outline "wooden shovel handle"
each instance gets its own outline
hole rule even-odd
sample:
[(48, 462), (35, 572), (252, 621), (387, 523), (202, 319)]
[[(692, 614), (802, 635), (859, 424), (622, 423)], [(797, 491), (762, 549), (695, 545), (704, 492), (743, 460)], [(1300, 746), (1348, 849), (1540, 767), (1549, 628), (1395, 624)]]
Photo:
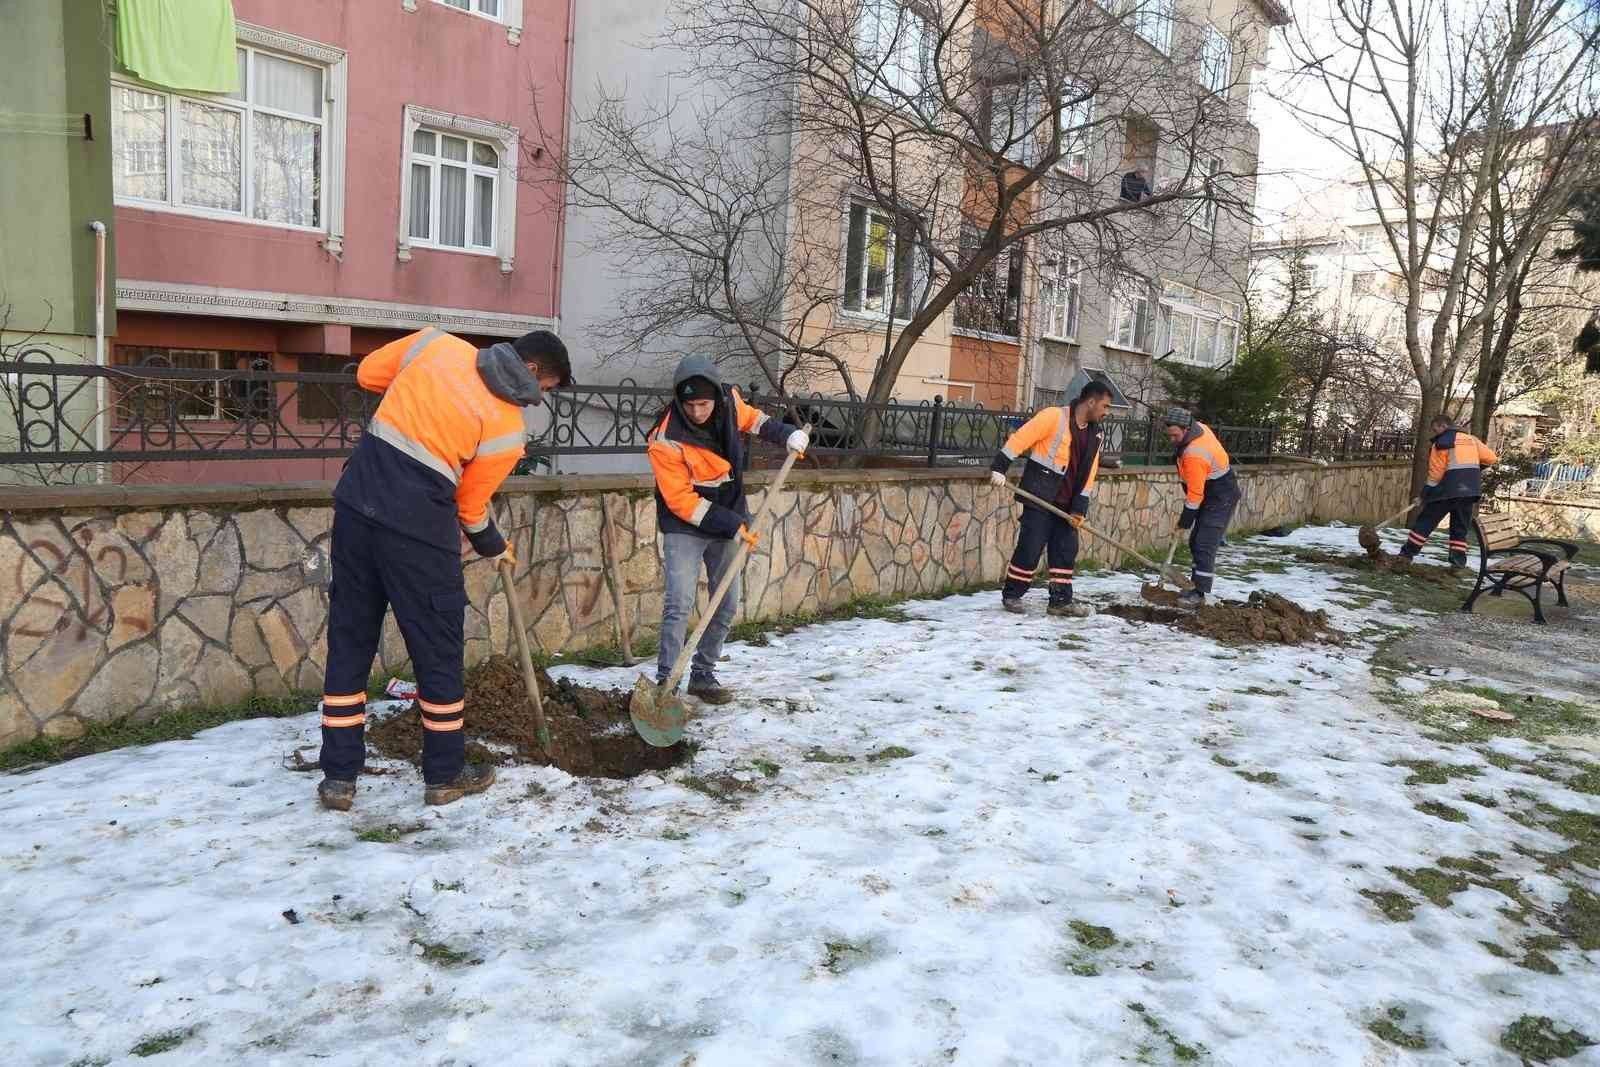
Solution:
[(542, 698), (539, 688), (512, 572), (514, 565), (510, 560), (502, 559), (499, 568), (508, 603), (511, 624), (515, 634), (528, 695), (534, 711), (536, 735), (547, 756), (550, 755), (551, 739), (543, 711)]
[[(1159, 566), (1136, 549), (1106, 534), (1084, 521), (1081, 528), (1098, 537), (1122, 551), (1131, 555), (1153, 570)], [(1007, 486), (1018, 496), (1027, 501), (1070, 522), (1070, 517), (1067, 513), (1020, 487), (1007, 482)]]
[(1420, 503), (1420, 497), (1414, 498), (1401, 509), (1389, 516), (1380, 520), (1374, 524), (1374, 528), (1378, 529), (1388, 525), (1398, 519), (1404, 516)]
[[(675, 690), (712, 618), (742, 569), (751, 551), (750, 544), (741, 539), (737, 553), (725, 572), (695, 628), (685, 643), (670, 673), (661, 688), (669, 693)], [(777, 496), (799, 456), (797, 452), (790, 452), (776, 477), (766, 491), (762, 505), (750, 522), (749, 528), (753, 529), (761, 524), (771, 510)], [(801, 429), (809, 435), (811, 424), (807, 423)]]

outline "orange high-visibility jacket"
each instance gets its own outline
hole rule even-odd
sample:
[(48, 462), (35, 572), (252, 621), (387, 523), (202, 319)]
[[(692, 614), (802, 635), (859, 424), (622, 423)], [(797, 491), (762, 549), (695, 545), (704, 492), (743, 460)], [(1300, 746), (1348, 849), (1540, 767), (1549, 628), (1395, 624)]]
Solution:
[[(1071, 425), (1072, 407), (1045, 407), (1010, 435), (991, 464), (991, 469), (1003, 474), (1018, 456), (1027, 453), (1027, 461), (1019, 484), (1025, 491), (1053, 503), (1073, 463)], [(1077, 491), (1068, 509), (1071, 514), (1085, 515), (1094, 492), (1098, 472), (1101, 428), (1094, 424), (1091, 429), (1094, 453), (1084, 483)]]
[(720, 384), (723, 400), (732, 414), (723, 444), (727, 456), (696, 442), (684, 425), (684, 417), (675, 402), (649, 436), (648, 455), (655, 477), (658, 502), (658, 527), (665, 532), (695, 532), (710, 537), (731, 538), (745, 522), (740, 435), (753, 432), (776, 444), (782, 444), (793, 428), (745, 403), (736, 388)]
[(1231, 470), (1228, 454), (1215, 434), (1206, 424), (1196, 421), (1191, 432), (1179, 448), (1176, 464), (1185, 489), (1185, 511), (1197, 511), (1203, 502), (1208, 484), (1225, 477)]
[(385, 345), (361, 360), (356, 376), (361, 387), (384, 395), (336, 491), (336, 498), (378, 521), (456, 551), (463, 530), (480, 554), (496, 555), (505, 547), (487, 511), (491, 496), (523, 456), (528, 435), (524, 407), (492, 392), (479, 368), (479, 350), (467, 341), (431, 327)]
[(1485, 444), (1469, 433), (1451, 428), (1434, 437), (1429, 457), (1429, 471), (1426, 482), (1425, 494), (1429, 500), (1440, 500), (1482, 496), (1481, 467), (1498, 463), (1498, 455)]

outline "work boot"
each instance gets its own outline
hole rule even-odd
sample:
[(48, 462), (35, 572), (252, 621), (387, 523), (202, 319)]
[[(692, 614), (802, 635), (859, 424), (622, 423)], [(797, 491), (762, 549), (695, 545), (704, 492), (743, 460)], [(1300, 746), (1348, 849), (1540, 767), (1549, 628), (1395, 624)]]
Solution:
[(336, 780), (325, 777), (318, 785), (318, 797), (323, 807), (337, 811), (348, 811), (352, 808), (356, 790), (356, 782), (348, 780)]
[(493, 767), (485, 764), (467, 763), (454, 779), (444, 783), (425, 785), (424, 801), (425, 805), (442, 805), (451, 803), (467, 795), (484, 792), (495, 780), (496, 774)]
[(1025, 614), (1025, 610), (1023, 606), (1020, 598), (1010, 598), (1002, 597), (1002, 606), (1005, 611), (1017, 614)]
[(1393, 557), (1390, 567), (1392, 572), (1404, 574), (1409, 572), (1414, 557), (1403, 552)]
[(1073, 601), (1053, 602), (1047, 608), (1047, 614), (1051, 616), (1075, 618), (1087, 617), (1093, 614), (1094, 610), (1091, 606)]
[(687, 693), (707, 704), (722, 705), (729, 703), (734, 699), (733, 691), (721, 685), (712, 673), (698, 675), (692, 674), (687, 689)]
[(1176, 599), (1177, 606), (1187, 609), (1197, 609), (1204, 605), (1205, 599), (1205, 594), (1197, 590), (1188, 590), (1179, 594)]

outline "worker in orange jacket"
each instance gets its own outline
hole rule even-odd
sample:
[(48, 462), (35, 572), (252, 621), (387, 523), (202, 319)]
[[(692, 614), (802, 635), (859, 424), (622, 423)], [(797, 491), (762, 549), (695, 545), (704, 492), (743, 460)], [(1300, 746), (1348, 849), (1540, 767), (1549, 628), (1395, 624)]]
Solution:
[(1165, 433), (1175, 449), (1175, 461), (1184, 490), (1185, 503), (1173, 527), (1174, 536), (1189, 530), (1188, 544), (1192, 555), (1191, 576), (1195, 588), (1178, 595), (1180, 606), (1195, 608), (1201, 606), (1213, 587), (1217, 553), (1241, 497), (1239, 482), (1232, 471), (1228, 454), (1211, 428), (1195, 419), (1190, 412), (1174, 406), (1163, 417)]
[(487, 788), (494, 778), (493, 767), (464, 762), (464, 610), (467, 602), (461, 562), (463, 533), (477, 554), (494, 561), (514, 560), (512, 549), (488, 513), (491, 496), (524, 455), (531, 409), (542, 403), (542, 391), (572, 383), (566, 346), (551, 332), (539, 330), (485, 349), (431, 327), (385, 345), (360, 360), (358, 384), (384, 396), (335, 488), (327, 662), (323, 698), (320, 800), (328, 809), (350, 810), (363, 764), (366, 688), (387, 608), (392, 609), (416, 675), (423, 736), (424, 803), (444, 804)]
[(1049, 570), (1047, 615), (1081, 617), (1092, 614), (1093, 609), (1073, 600), (1075, 560), (1079, 550), (1079, 528), (1084, 524), (1095, 489), (1102, 435), (1100, 425), (1112, 404), (1112, 390), (1103, 382), (1089, 381), (1069, 406), (1043, 408), (1013, 433), (992, 460), (990, 478), (995, 486), (1006, 486), (1009, 467), (1020, 456), (1027, 455), (1019, 485), (1024, 490), (1070, 514), (1066, 521), (1024, 499), (1017, 541), (1000, 597), (1004, 611), (1023, 613), (1022, 598), (1029, 588), (1041, 554), (1046, 551)]
[[(658, 649), (657, 686), (664, 685), (681, 651), (702, 567), (711, 588), (717, 587), (737, 553), (736, 538), (755, 548), (759, 537), (748, 529), (743, 479), (744, 457), (742, 435), (753, 433), (792, 452), (803, 453), (809, 443), (807, 433), (746, 405), (735, 388), (724, 383), (713, 361), (695, 355), (682, 360), (674, 373), (673, 399), (649, 437), (648, 455), (655, 477), (658, 528), (662, 538), (665, 587)], [(709, 704), (725, 704), (733, 699), (732, 691), (720, 683), (713, 672), (740, 601), (738, 577), (704, 631), (691, 662), (687, 693)]]
[(1433, 436), (1429, 459), (1429, 472), (1422, 494), (1423, 504), (1411, 528), (1408, 540), (1399, 553), (1406, 564), (1415, 558), (1441, 520), (1449, 515), (1449, 562), (1454, 569), (1467, 564), (1467, 536), (1472, 523), (1473, 510), (1481, 497), (1481, 469), (1498, 462), (1498, 454), (1471, 434), (1456, 428), (1445, 415), (1436, 415), (1429, 421)]

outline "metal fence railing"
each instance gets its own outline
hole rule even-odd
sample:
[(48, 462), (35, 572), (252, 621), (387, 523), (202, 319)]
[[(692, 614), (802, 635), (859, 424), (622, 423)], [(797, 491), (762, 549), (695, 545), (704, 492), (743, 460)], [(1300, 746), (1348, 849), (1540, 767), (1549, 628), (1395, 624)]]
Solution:
[[(155, 349), (135, 363), (102, 367), (56, 361), (46, 350), (34, 348), (0, 364), (0, 464), (154, 463), (163, 461), (336, 459), (350, 455), (379, 399), (357, 386), (351, 363), (338, 370), (274, 372), (267, 361), (251, 353), (172, 353)], [(834, 397), (769, 394), (752, 387), (745, 399), (765, 411), (814, 424), (813, 452), (820, 455), (879, 457), (919, 465), (969, 465), (985, 462), (1030, 413), (930, 401), (872, 404)], [(613, 456), (643, 453), (649, 432), (670, 401), (670, 390), (624, 382), (614, 385), (581, 385), (552, 392), (528, 446), (526, 469), (536, 469), (558, 456)], [(1245, 463), (1292, 453), (1354, 459), (1409, 453), (1409, 435), (1355, 439), (1350, 435), (1306, 441), (1276, 428), (1215, 427), (1232, 456)], [(1130, 464), (1170, 463), (1171, 450), (1156, 416), (1115, 416), (1105, 422), (1104, 453)]]

